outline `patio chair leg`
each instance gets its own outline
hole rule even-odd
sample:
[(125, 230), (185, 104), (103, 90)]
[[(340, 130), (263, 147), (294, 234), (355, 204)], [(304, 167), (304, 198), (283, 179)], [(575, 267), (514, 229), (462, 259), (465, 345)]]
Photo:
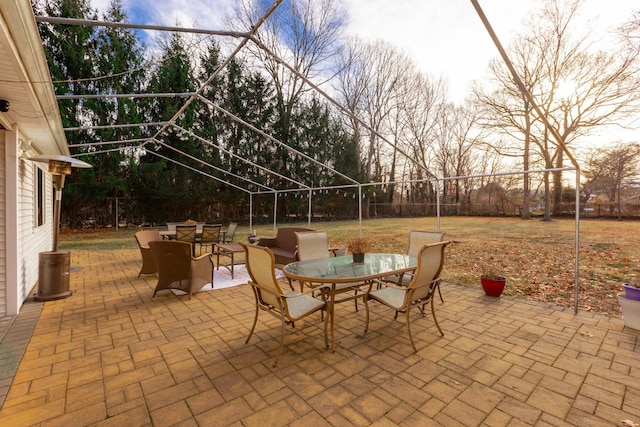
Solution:
[(368, 293), (363, 299), (364, 299), (366, 316), (364, 334), (366, 334), (368, 330), (369, 324), (369, 315), (368, 297)]
[(328, 349), (329, 347), (328, 336), (328, 320), (329, 318), (328, 313), (325, 317), (324, 312), (325, 310), (326, 312), (326, 306), (325, 304), (325, 308), (321, 310), (323, 318), (324, 318), (324, 331), (325, 345), (325, 349)]
[(417, 352), (417, 349), (413, 340), (412, 333), (410, 325), (410, 313), (411, 311), (410, 306), (406, 311), (406, 319), (409, 337), (411, 344), (414, 350), (414, 352)]
[(257, 323), (259, 309), (257, 301), (256, 300), (255, 313), (254, 320), (249, 335), (246, 340), (245, 343), (246, 344), (248, 343), (254, 331), (255, 327)]
[(445, 303), (444, 302), (441, 292), (440, 285), (438, 282), (437, 286), (438, 292), (441, 302), (441, 303)]
[(283, 348), (284, 346), (285, 324), (285, 320), (283, 315), (281, 315), (281, 332), (279, 349), (273, 364), (272, 367), (276, 367)]
[(425, 307), (426, 303), (419, 306), (418, 307), (419, 311), (421, 312), (423, 317), (426, 317)]
[(444, 334), (440, 327), (435, 314), (434, 303), (433, 297), (431, 300), (431, 308), (433, 319), (442, 337)]

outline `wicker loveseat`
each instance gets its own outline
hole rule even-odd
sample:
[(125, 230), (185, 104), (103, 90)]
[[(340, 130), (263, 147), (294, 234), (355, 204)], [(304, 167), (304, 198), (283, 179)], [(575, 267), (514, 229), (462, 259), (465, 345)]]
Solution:
[(275, 259), (275, 263), (279, 265), (284, 265), (296, 261), (296, 249), (297, 241), (295, 233), (297, 232), (310, 231), (316, 231), (308, 228), (292, 227), (278, 228), (276, 237), (272, 238), (260, 238), (257, 244), (259, 246), (268, 247), (273, 252)]

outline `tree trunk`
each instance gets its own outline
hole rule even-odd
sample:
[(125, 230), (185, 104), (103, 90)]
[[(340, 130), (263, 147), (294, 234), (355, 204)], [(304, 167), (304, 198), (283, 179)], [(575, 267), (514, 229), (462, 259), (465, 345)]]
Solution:
[[(553, 174), (553, 181), (554, 186), (553, 191), (553, 216), (559, 216), (562, 211), (562, 171), (555, 171)], [(558, 153), (556, 163), (556, 168), (563, 168), (563, 152), (561, 148), (558, 148)]]
[(550, 172), (546, 171), (548, 172), (544, 172), (544, 184), (545, 192), (544, 190), (545, 198), (545, 206), (543, 218), (543, 221), (551, 221), (550, 214), (551, 195), (550, 190)]
[[(530, 191), (529, 174), (525, 172), (523, 179), (524, 179), (523, 188), (523, 201), (521, 217), (523, 219), (530, 219)], [(525, 171), (529, 171), (529, 160), (530, 138), (530, 119), (525, 103), (525, 142), (524, 146), (523, 167)]]

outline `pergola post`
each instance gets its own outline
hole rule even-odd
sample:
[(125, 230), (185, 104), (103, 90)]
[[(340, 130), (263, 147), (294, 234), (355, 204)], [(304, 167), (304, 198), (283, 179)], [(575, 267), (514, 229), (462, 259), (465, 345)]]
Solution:
[(308, 226), (310, 227), (311, 222), (312, 208), (312, 198), (313, 190), (311, 189), (309, 189), (308, 194)]
[(275, 196), (274, 202), (273, 221), (273, 230), (274, 234), (276, 233), (277, 225), (277, 212), (278, 198), (278, 194), (276, 191)]

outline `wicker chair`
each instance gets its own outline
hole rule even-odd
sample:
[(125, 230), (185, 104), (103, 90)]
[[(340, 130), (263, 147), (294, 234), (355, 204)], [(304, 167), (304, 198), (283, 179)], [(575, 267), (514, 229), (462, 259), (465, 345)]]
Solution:
[(192, 258), (192, 246), (189, 242), (173, 241), (150, 241), (149, 245), (153, 254), (158, 270), (158, 281), (154, 290), (153, 298), (158, 291), (168, 289), (176, 289), (187, 293), (190, 299), (192, 294), (206, 285), (210, 283), (213, 289), (214, 265), (210, 254), (206, 254), (196, 258)]
[[(281, 287), (275, 276), (275, 259), (273, 254), (268, 248), (241, 243), (245, 251), (247, 269), (251, 279), (248, 283), (252, 288), (256, 302), (254, 321), (245, 343), (249, 342), (257, 323), (259, 310), (268, 312), (281, 320), (280, 335), (280, 345), (272, 367), (276, 366), (283, 349), (286, 323), (293, 323), (315, 312), (326, 308), (326, 303), (323, 301), (297, 291), (283, 292)], [(328, 316), (326, 316), (324, 328), (325, 347), (328, 347), (327, 332), (327, 322)]]
[(152, 274), (158, 271), (154, 257), (149, 246), (149, 241), (154, 241), (163, 240), (159, 232), (160, 231), (150, 230), (143, 230), (135, 233), (135, 237), (142, 256), (142, 266), (138, 275), (138, 279), (142, 274)]
[(396, 311), (406, 313), (406, 319), (409, 336), (413, 349), (417, 351), (412, 335), (410, 324), (410, 310), (416, 306), (425, 317), (425, 305), (430, 303), (433, 319), (441, 335), (444, 335), (436, 318), (433, 301), (435, 292), (440, 281), (440, 276), (444, 263), (445, 248), (451, 242), (445, 241), (426, 245), (421, 248), (417, 256), (418, 264), (416, 269), (408, 286), (402, 286), (390, 284), (386, 287), (368, 292), (365, 298), (366, 318), (365, 335), (369, 326), (369, 300), (375, 300)]

